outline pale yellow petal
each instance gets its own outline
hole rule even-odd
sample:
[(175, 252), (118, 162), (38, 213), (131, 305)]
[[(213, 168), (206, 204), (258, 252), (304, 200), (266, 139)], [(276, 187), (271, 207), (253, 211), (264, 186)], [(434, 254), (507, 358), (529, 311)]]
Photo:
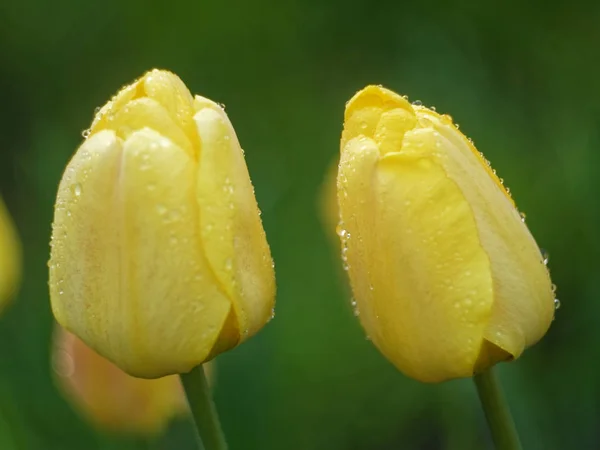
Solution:
[(487, 258), (478, 241), (475, 220), (466, 200), (454, 182), (446, 174), (434, 155), (421, 155), (410, 140), (406, 138), (402, 153), (388, 154), (377, 163), (378, 149), (376, 142), (366, 138), (357, 138), (349, 142), (343, 151), (340, 172), (342, 192), (340, 202), (347, 240), (347, 263), (361, 321), (371, 339), (385, 355), (405, 373), (422, 381), (431, 382), (472, 375), (493, 300), (491, 277)]
[(495, 175), (489, 176), (489, 167), (467, 139), (450, 124), (429, 111), (417, 111), (421, 120), (425, 119), (437, 131), (436, 138), (440, 159), (449, 177), (454, 180), (472, 208), (477, 225), (479, 240), (490, 260), (494, 287), (494, 301), (491, 318), (484, 337), (516, 358), (528, 347), (537, 342), (547, 331), (554, 315), (554, 298), (548, 273), (537, 245), (505, 190)]
[(274, 304), (275, 288), (273, 264), (245, 161), (243, 153), (234, 130), (225, 113), (219, 106), (205, 99), (197, 97), (196, 103), (198, 110), (194, 117), (201, 145), (198, 173), (197, 200), (200, 210), (200, 231), (206, 255), (214, 272), (233, 303), (239, 328), (241, 342), (256, 333), (271, 317)]
[[(350, 140), (356, 137), (365, 136), (374, 137), (375, 135), (390, 134), (390, 141), (396, 138), (396, 145), (400, 146), (403, 132), (414, 127), (416, 120), (410, 104), (406, 99), (387, 89), (377, 86), (368, 86), (359, 92), (346, 104), (344, 130), (342, 136), (341, 149)], [(394, 126), (389, 127), (386, 120), (381, 121), (382, 115), (391, 110), (394, 117)], [(390, 151), (386, 149), (383, 153)]]
[(67, 169), (58, 193), (51, 265), (51, 299), (57, 320), (93, 348), (132, 375), (149, 378), (188, 371), (208, 358), (230, 309), (230, 302), (217, 285), (206, 262), (197, 230), (200, 219), (195, 193), (197, 171), (189, 155), (170, 140), (155, 131), (146, 128), (134, 133), (123, 143), (110, 130), (93, 134), (79, 149)]
[(98, 110), (90, 127), (89, 132), (90, 136), (102, 130), (111, 128), (111, 125), (114, 119), (114, 115), (128, 103), (135, 98), (138, 98), (144, 95), (142, 82), (141, 78), (133, 83), (124, 87), (108, 102)]
[(145, 97), (132, 100), (121, 109), (114, 113), (114, 117), (110, 124), (110, 129), (115, 130), (117, 136), (123, 139), (127, 139), (131, 134), (145, 127), (152, 129), (171, 140), (175, 144), (184, 150), (192, 158), (196, 158), (196, 151), (188, 137), (180, 126), (171, 117), (169, 113), (158, 101)]
[(19, 240), (15, 229), (11, 219), (2, 199), (0, 197), (0, 310), (1, 312), (15, 294), (20, 280), (21, 268), (21, 250)]
[(145, 75), (143, 79), (145, 94), (158, 102), (167, 110), (173, 121), (179, 125), (195, 148), (199, 148), (199, 143), (196, 129), (193, 118), (195, 112), (193, 104), (193, 97), (185, 85), (178, 76), (170, 72), (161, 70), (153, 70)]

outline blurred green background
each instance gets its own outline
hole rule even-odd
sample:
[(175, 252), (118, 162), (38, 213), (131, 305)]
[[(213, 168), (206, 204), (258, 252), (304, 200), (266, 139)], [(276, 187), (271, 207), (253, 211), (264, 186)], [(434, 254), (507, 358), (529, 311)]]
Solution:
[(600, 157), (600, 4), (591, 1), (457, 2), (292, 1), (258, 0), (251, 2), (172, 1), (152, 6), (151, 2), (6, 0), (0, 3), (0, 190), (18, 226), (24, 247), (25, 275), (18, 299), (0, 320), (0, 449), (194, 449), (192, 426), (185, 420), (176, 422), (156, 442), (134, 437), (104, 434), (88, 426), (53, 387), (49, 350), (52, 325), (47, 288), (48, 245), (55, 193), (65, 164), (82, 140), (81, 133), (91, 122), (93, 112), (121, 87), (152, 67), (168, 68), (180, 76), (192, 91), (225, 104), (244, 149), (276, 265), (278, 288), (276, 318), (254, 339), (219, 358), (215, 398), (232, 450), (342, 450), (426, 449), (463, 450), (491, 448), (487, 429), (470, 379), (426, 386), (405, 378), (377, 353), (353, 317), (338, 258), (319, 217), (318, 199), (324, 174), (338, 151), (344, 103), (367, 83), (381, 84), (452, 115), (505, 179), (540, 246), (548, 250), (552, 274), (562, 306), (546, 338), (515, 363), (500, 366), (499, 370), (526, 449), (599, 449), (600, 352), (599, 301)]

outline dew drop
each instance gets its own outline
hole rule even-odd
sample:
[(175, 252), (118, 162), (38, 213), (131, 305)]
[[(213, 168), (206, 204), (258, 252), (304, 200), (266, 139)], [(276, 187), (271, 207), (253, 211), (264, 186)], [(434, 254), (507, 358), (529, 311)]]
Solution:
[(423, 105), (422, 101), (418, 100), (416, 100), (412, 102), (412, 105), (415, 106), (421, 106)]
[(90, 136), (91, 132), (89, 129), (86, 129), (82, 131), (82, 136), (85, 140), (86, 139)]
[(555, 298), (554, 301), (554, 306), (555, 310), (557, 310), (561, 307), (561, 303), (559, 299), (557, 298)]
[(544, 266), (545, 265), (547, 265), (549, 261), (549, 253), (544, 249), (540, 249), (541, 254)]
[(436, 107), (435, 106), (431, 106), (430, 109), (435, 112), (436, 111)]
[(520, 217), (522, 222), (525, 223), (526, 218), (526, 214), (522, 212), (519, 212)]
[(79, 197), (82, 193), (82, 189), (81, 184), (77, 183), (74, 185), (73, 186), (73, 192), (76, 197)]

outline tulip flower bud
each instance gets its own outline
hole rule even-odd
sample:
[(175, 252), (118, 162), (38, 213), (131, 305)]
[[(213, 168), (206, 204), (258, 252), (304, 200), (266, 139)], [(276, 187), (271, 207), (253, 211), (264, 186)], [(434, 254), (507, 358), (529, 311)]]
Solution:
[(437, 382), (453, 378), (470, 376), (500, 361), (514, 359), (545, 335), (554, 315), (554, 298), (552, 284), (539, 249), (507, 191), (486, 160), (452, 122), (451, 118), (415, 104), (384, 88), (369, 85), (347, 103), (338, 176), (338, 198), (341, 221), (338, 230), (360, 321), (372, 341), (389, 360), (407, 375), (424, 382)]
[(169, 423), (171, 419), (188, 411), (183, 389), (178, 376), (174, 375), (152, 380), (141, 379), (130, 376), (106, 359), (96, 353), (78, 338), (61, 327), (57, 326), (54, 333), (52, 353), (57, 385), (76, 410), (99, 429), (116, 432), (128, 432), (145, 435), (156, 435), (163, 431)]
[(1, 312), (15, 294), (20, 279), (21, 265), (21, 251), (19, 241), (14, 227), (2, 199), (0, 199), (0, 310)]
[(97, 113), (85, 140), (69, 163), (59, 186), (55, 208), (50, 265), (50, 290), (53, 313), (59, 323), (129, 374), (145, 379), (185, 372), (253, 336), (272, 317), (275, 289), (273, 265), (243, 153), (233, 128), (222, 107), (202, 96), (193, 98), (181, 80), (170, 72), (154, 70), (121, 91)]

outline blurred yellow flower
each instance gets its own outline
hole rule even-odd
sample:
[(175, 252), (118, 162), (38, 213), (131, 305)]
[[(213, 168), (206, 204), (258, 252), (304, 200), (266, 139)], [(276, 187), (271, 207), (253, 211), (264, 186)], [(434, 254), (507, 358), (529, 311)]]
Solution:
[(0, 199), (0, 311), (2, 311), (12, 298), (16, 292), (20, 280), (21, 272), (21, 250), (19, 240), (15, 229), (8, 212), (1, 198)]
[(318, 197), (319, 204), (318, 205), (320, 217), (328, 237), (331, 238), (336, 248), (339, 248), (339, 239), (335, 232), (337, 226), (339, 222), (339, 211), (337, 197), (337, 183), (338, 161), (337, 159), (328, 166)]
[(383, 354), (405, 374), (425, 382), (436, 382), (458, 377), (468, 377), (502, 360), (514, 359), (545, 335), (554, 315), (554, 298), (552, 284), (539, 249), (508, 193), (485, 159), (456, 127), (449, 116), (440, 115), (425, 107), (411, 104), (404, 98), (382, 87), (368, 86), (353, 97), (346, 107), (338, 182), (338, 197), (341, 221), (338, 230), (343, 246), (342, 252), (356, 302), (356, 311), (368, 335)]
[(95, 352), (74, 335), (57, 325), (53, 339), (53, 362), (57, 384), (66, 397), (81, 414), (100, 429), (111, 431), (130, 432), (144, 434), (157, 434), (164, 430), (172, 418), (188, 411), (187, 404), (179, 377), (175, 375), (149, 380), (132, 377)]
[(50, 264), (50, 291), (53, 312), (59, 323), (129, 374), (145, 379), (185, 372), (253, 336), (272, 317), (275, 289), (273, 265), (243, 154), (232, 125), (222, 107), (200, 95), (193, 98), (181, 80), (170, 72), (153, 70), (122, 90), (97, 113), (85, 140), (68, 165), (60, 184), (55, 207)]

